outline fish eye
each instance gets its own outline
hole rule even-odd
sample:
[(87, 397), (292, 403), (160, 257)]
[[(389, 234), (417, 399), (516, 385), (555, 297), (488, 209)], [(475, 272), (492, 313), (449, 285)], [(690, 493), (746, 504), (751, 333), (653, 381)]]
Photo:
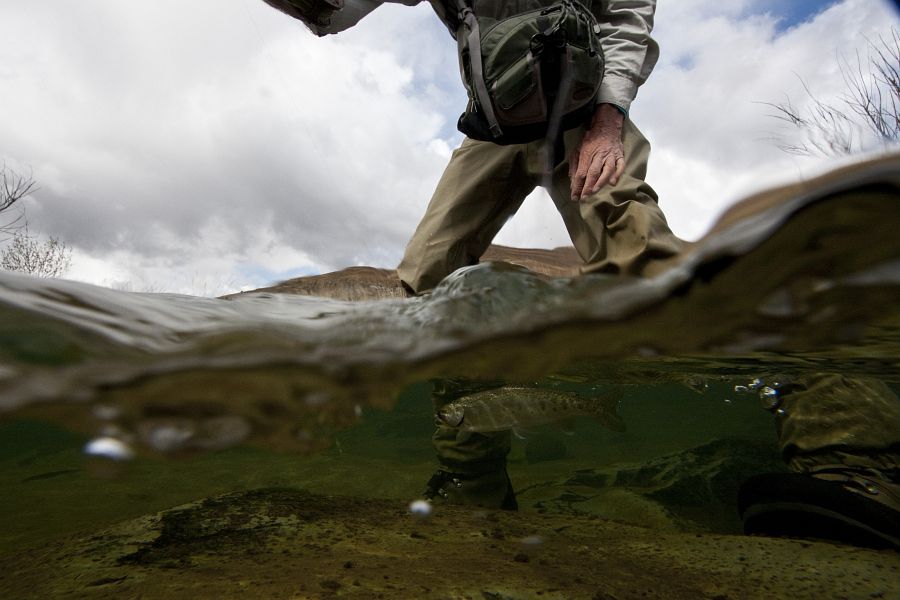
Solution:
[(462, 423), (464, 416), (464, 411), (458, 410), (452, 410), (444, 408), (437, 412), (438, 419), (445, 425), (452, 427), (457, 427)]

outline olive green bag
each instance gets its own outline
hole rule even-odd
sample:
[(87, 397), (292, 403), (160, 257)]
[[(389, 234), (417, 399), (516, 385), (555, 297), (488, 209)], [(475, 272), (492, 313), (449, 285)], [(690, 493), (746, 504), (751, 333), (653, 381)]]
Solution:
[(604, 64), (599, 37), (599, 25), (591, 12), (576, 0), (564, 0), (501, 20), (479, 18), (465, 0), (456, 0), (460, 11), (457, 38), (462, 78), (468, 92), (469, 102), (458, 123), (459, 130), (472, 138), (502, 144), (524, 143), (544, 138), (555, 138), (562, 132), (588, 121), (593, 113), (602, 77)]

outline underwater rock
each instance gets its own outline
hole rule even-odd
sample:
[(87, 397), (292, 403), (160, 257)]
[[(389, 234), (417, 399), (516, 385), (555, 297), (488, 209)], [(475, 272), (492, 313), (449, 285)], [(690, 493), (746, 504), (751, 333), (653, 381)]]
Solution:
[(657, 501), (670, 512), (693, 523), (701, 522), (714, 523), (717, 529), (739, 531), (740, 524), (736, 510), (736, 500), (739, 487), (749, 477), (760, 473), (786, 471), (786, 466), (775, 448), (771, 444), (737, 439), (720, 439), (691, 449), (657, 458), (639, 467), (618, 471), (612, 485), (638, 491), (647, 498)]
[(896, 554), (816, 542), (699, 534), (666, 533), (586, 516), (478, 511), (443, 505), (425, 521), (409, 514), (406, 502), (320, 495), (289, 488), (268, 488), (210, 498), (123, 523), (108, 529), (0, 557), (0, 597), (20, 599), (58, 597), (173, 599), (238, 597), (281, 598), (483, 598), (550, 599), (589, 598), (692, 600), (699, 598), (785, 598), (800, 599), (889, 597), (900, 576), (900, 562)]
[(784, 463), (773, 445), (748, 440), (725, 439), (713, 441), (698, 447), (657, 458), (637, 468), (618, 471), (613, 486), (649, 489), (646, 495), (670, 508), (680, 507), (720, 505), (733, 510), (738, 488), (750, 476), (763, 472), (787, 470)]
[(697, 447), (655, 458), (643, 464), (611, 466), (575, 470), (563, 478), (534, 485), (526, 489), (518, 498), (520, 506), (533, 508), (544, 513), (590, 515), (616, 519), (633, 524), (642, 524), (663, 530), (701, 530), (722, 533), (737, 533), (742, 530), (736, 507), (738, 487), (749, 477), (760, 473), (784, 471), (786, 467), (774, 447), (757, 441), (734, 439), (719, 439)]
[(618, 471), (613, 486), (652, 489), (647, 495), (662, 502), (668, 506), (687, 505), (722, 504), (733, 505), (740, 485), (746, 478), (761, 472), (786, 470), (785, 465), (772, 445), (747, 440), (733, 439), (719, 439), (691, 449), (659, 457), (639, 467)]

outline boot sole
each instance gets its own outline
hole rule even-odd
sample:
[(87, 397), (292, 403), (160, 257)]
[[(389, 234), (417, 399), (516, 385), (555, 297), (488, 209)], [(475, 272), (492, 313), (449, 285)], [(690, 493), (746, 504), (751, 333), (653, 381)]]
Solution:
[(748, 479), (740, 489), (738, 503), (745, 533), (752, 535), (822, 539), (871, 548), (900, 550), (900, 513), (877, 501), (846, 489), (840, 482), (820, 480), (807, 475), (778, 473), (759, 475)]

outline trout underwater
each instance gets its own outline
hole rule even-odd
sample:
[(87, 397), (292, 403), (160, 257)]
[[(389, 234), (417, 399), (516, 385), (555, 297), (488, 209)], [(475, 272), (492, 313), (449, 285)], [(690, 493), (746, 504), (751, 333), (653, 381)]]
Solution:
[(619, 391), (604, 393), (589, 398), (574, 392), (542, 388), (520, 387), (502, 387), (461, 397), (440, 408), (435, 415), (437, 424), (468, 432), (490, 432), (521, 428), (566, 420), (576, 416), (591, 416), (605, 427), (618, 433), (625, 430), (625, 425), (616, 410), (622, 395)]

